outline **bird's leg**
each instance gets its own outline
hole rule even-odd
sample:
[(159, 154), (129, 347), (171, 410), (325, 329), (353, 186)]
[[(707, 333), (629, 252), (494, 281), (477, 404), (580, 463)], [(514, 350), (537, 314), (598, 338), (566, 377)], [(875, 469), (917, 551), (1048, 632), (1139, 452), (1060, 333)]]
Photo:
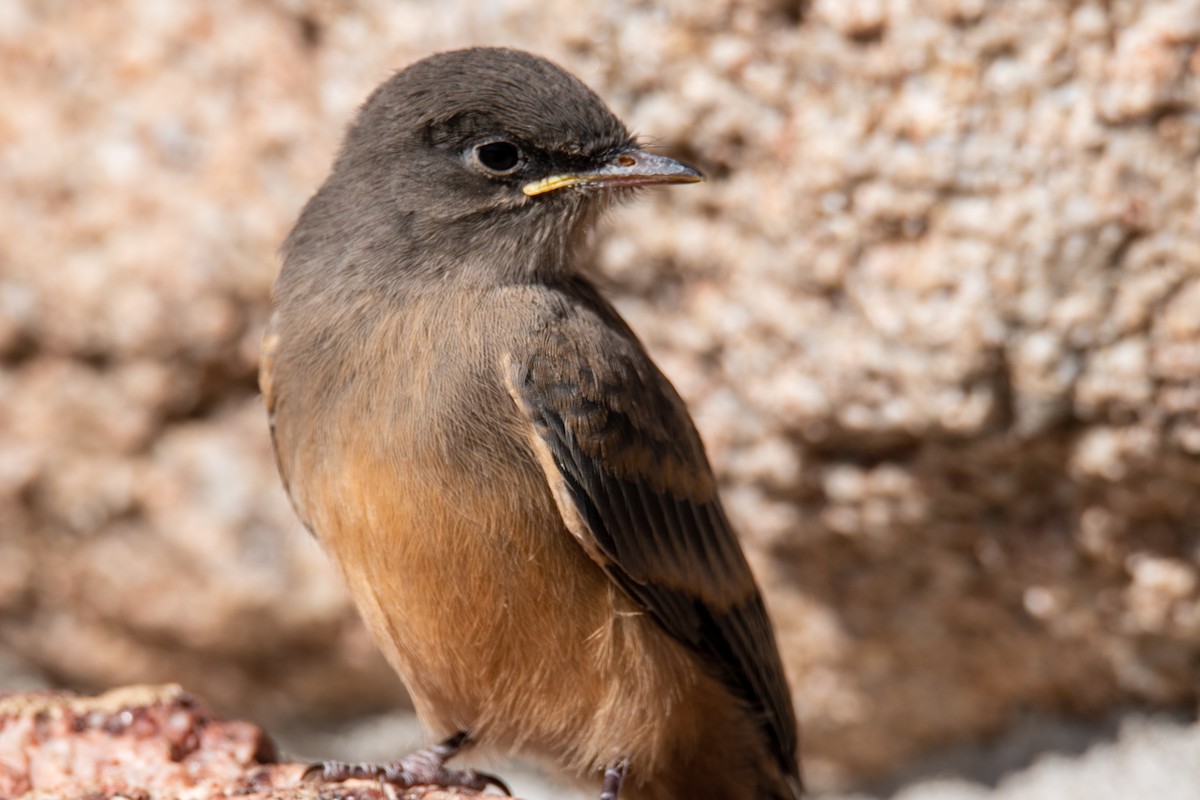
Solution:
[(449, 770), (445, 763), (471, 744), (467, 732), (460, 732), (442, 742), (415, 752), (398, 761), (375, 764), (328, 761), (310, 766), (304, 773), (304, 779), (319, 776), (323, 781), (338, 782), (353, 778), (375, 779), (403, 788), (428, 785), (446, 788), (466, 788), (481, 792), (491, 785), (508, 795), (512, 795), (508, 787), (498, 776), (473, 770)]
[(627, 766), (627, 762), (621, 761), (616, 764), (608, 766), (605, 770), (600, 800), (619, 800), (621, 787), (625, 777)]

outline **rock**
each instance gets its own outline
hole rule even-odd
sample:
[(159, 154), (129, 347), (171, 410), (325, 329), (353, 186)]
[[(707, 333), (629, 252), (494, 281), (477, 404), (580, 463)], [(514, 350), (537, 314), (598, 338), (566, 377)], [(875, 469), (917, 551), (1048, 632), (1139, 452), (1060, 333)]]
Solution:
[(112, 798), (217, 800), (232, 797), (254, 800), (316, 800), (320, 797), (356, 797), (365, 800), (394, 800), (399, 797), (444, 800), (482, 796), (476, 792), (419, 787), (399, 793), (376, 781), (351, 780), (333, 785), (304, 775), (309, 764), (279, 762), (270, 739), (258, 727), (247, 722), (222, 720), (174, 685), (122, 687), (91, 698), (62, 692), (0, 693), (0, 796), (17, 800), (96, 800)]

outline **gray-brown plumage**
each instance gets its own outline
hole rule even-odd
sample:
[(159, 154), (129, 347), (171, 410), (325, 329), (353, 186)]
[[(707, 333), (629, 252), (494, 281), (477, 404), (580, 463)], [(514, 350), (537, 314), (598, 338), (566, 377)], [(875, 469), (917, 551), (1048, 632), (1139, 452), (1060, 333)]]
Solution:
[(621, 318), (580, 272), (579, 249), (597, 215), (630, 186), (700, 180), (695, 170), (639, 149), (624, 126), (585, 85), (541, 58), (506, 49), (473, 49), (432, 56), (396, 74), (369, 97), (349, 131), (329, 178), (307, 205), (286, 243), (261, 373), (281, 473), (299, 515), (333, 555), (375, 637), (406, 683), (424, 725), (448, 743), (420, 763), (439, 765), (467, 742), (532, 757), (571, 778), (627, 800), (793, 798), (800, 796), (796, 720), (763, 601), (721, 506), (704, 450), (683, 403)]

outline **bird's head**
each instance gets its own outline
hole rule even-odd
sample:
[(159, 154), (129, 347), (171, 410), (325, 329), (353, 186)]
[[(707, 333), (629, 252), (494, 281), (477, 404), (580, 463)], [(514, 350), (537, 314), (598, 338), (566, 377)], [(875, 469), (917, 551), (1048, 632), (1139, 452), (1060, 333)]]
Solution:
[(409, 66), (381, 85), (364, 104), (347, 135), (327, 187), (354, 187), (353, 195), (342, 198), (372, 217), (392, 215), (408, 240), (426, 247), (431, 258), (422, 266), (441, 272), (482, 255), (514, 271), (544, 271), (546, 264), (571, 263), (569, 251), (596, 215), (630, 187), (700, 181), (703, 175), (689, 166), (640, 148), (625, 126), (588, 87), (556, 65), (528, 53), (500, 48), (473, 48), (434, 55)]

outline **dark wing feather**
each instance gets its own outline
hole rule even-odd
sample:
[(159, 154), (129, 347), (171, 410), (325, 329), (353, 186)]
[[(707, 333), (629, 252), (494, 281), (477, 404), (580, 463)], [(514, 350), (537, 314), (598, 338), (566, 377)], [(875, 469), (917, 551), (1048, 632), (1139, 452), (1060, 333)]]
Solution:
[(797, 776), (795, 719), (775, 640), (759, 591), (722, 508), (700, 439), (680, 398), (618, 316), (593, 294), (588, 307), (572, 306), (538, 330), (522, 355), (510, 355), (506, 380), (515, 401), (533, 428), (531, 438), (570, 531), (618, 586), (642, 607), (670, 634), (700, 656), (702, 661), (754, 714), (784, 773)]

